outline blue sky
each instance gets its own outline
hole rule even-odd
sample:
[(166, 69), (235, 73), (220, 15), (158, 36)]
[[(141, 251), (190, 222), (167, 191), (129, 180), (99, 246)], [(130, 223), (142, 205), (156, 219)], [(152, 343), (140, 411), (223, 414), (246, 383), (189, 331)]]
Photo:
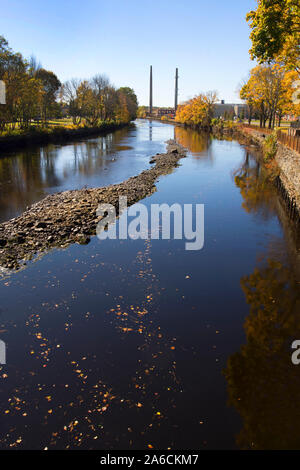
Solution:
[(172, 106), (174, 101), (174, 82), (175, 68), (179, 67), (179, 101), (183, 101), (202, 91), (217, 90), (220, 98), (229, 101), (239, 101), (236, 91), (238, 85), (255, 63), (250, 60), (248, 52), (250, 45), (248, 25), (245, 20), (246, 13), (257, 5), (254, 0), (86, 0), (1, 0), (0, 34), (4, 35), (14, 50), (19, 51), (26, 57), (34, 54), (44, 67), (55, 72), (62, 82), (72, 77), (87, 78), (97, 73), (106, 73), (115, 86), (131, 86), (136, 91), (140, 104), (148, 104), (149, 84), (149, 64), (153, 65), (154, 97), (154, 106)]

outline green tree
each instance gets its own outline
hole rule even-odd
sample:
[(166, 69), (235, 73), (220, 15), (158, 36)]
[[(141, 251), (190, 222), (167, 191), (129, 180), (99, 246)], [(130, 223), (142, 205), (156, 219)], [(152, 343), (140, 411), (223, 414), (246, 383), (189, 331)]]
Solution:
[(300, 5), (299, 0), (258, 0), (258, 4), (257, 9), (248, 13), (246, 18), (249, 23), (252, 30), (250, 37), (252, 41), (252, 45), (250, 52), (252, 59), (257, 58), (260, 63), (267, 62), (276, 59), (284, 62), (288, 68), (296, 70), (300, 73)]
[(61, 83), (55, 74), (51, 71), (46, 70), (40, 67), (35, 74), (35, 78), (41, 81), (43, 89), (42, 109), (44, 121), (47, 121), (47, 118), (54, 114), (56, 109), (56, 99), (58, 91), (61, 87)]
[(13, 122), (17, 120), (16, 109), (16, 103), (20, 96), (22, 85), (22, 77), (24, 77), (26, 73), (26, 65), (21, 55), (13, 52), (9, 46), (7, 41), (4, 37), (0, 36), (0, 80), (4, 80), (6, 87), (6, 105), (0, 107), (0, 128), (3, 129), (8, 122)]
[(129, 87), (123, 87), (119, 88), (118, 92), (126, 96), (126, 103), (130, 118), (130, 120), (132, 120), (136, 119), (137, 115), (138, 107), (138, 102), (137, 97), (133, 89)]

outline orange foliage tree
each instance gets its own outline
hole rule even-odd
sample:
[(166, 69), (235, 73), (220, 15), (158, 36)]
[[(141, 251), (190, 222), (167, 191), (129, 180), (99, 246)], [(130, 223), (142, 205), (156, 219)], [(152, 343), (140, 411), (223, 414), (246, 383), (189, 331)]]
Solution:
[(187, 125), (195, 128), (199, 127), (206, 128), (210, 126), (212, 117), (213, 117), (214, 105), (217, 99), (217, 93), (213, 91), (208, 92), (200, 94), (183, 104), (178, 106), (175, 119), (176, 121)]

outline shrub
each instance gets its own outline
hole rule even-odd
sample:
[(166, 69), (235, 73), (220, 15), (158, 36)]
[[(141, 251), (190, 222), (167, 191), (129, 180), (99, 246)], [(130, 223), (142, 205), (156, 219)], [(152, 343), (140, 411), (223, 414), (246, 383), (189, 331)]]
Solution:
[(222, 119), (218, 118), (212, 118), (211, 123), (211, 125), (219, 129), (223, 129), (224, 125), (224, 123)]
[(277, 151), (277, 137), (276, 132), (272, 132), (274, 133), (268, 135), (265, 139), (263, 146), (263, 150), (264, 160), (266, 162), (273, 160), (276, 155)]
[(232, 120), (227, 120), (229, 121), (225, 121), (225, 127), (230, 128), (228, 129), (233, 129), (237, 127), (237, 123), (236, 122)]

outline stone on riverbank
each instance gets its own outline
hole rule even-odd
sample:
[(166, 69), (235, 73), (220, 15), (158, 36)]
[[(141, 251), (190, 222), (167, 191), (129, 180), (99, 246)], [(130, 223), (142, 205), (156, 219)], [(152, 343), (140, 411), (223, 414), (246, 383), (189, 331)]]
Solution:
[(32, 206), (20, 216), (0, 224), (0, 267), (18, 269), (24, 260), (30, 259), (34, 255), (58, 246), (66, 246), (72, 243), (87, 244), (90, 240), (90, 235), (95, 235), (97, 223), (101, 219), (95, 214), (100, 203), (109, 203), (115, 206), (118, 215), (118, 209), (119, 196), (126, 196), (128, 207), (149, 195), (155, 191), (155, 182), (159, 176), (169, 174), (177, 165), (179, 160), (187, 155), (184, 149), (174, 141), (168, 141), (167, 153), (153, 156), (150, 162), (154, 164), (153, 167), (121, 183), (105, 187), (67, 191), (50, 195)]

